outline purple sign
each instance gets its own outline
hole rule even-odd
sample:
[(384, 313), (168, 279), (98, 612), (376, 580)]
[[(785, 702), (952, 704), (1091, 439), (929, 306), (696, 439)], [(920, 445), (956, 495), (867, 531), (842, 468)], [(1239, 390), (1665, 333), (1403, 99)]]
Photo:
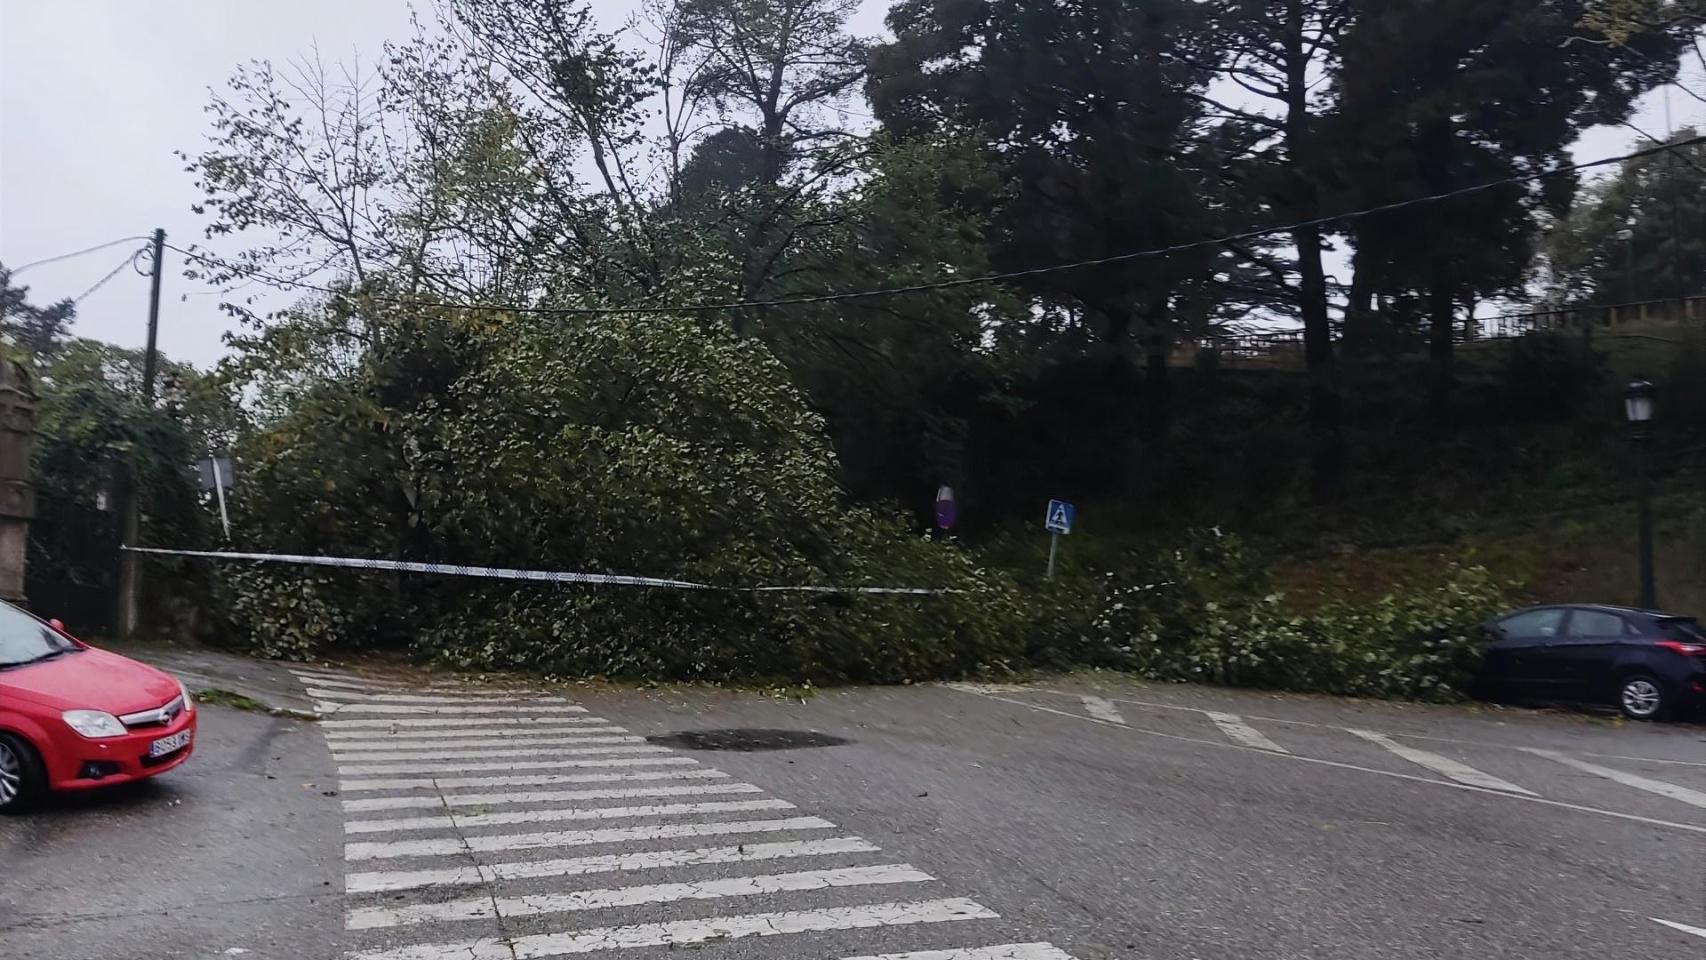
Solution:
[(951, 529), (957, 521), (958, 508), (952, 487), (944, 485), (938, 491), (935, 505), (936, 519), (938, 528), (945, 531)]

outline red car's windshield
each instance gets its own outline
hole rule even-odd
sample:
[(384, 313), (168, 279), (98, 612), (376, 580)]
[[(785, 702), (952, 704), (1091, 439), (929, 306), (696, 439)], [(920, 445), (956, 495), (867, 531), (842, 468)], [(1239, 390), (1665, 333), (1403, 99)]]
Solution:
[(0, 668), (23, 665), (74, 651), (78, 648), (74, 643), (42, 622), (15, 607), (0, 603)]

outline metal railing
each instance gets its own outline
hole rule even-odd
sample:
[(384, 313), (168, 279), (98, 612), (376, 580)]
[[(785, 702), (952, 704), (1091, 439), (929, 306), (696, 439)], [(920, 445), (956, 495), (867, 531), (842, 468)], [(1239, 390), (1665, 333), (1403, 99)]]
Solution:
[[(1706, 324), (1706, 295), (1608, 304), (1586, 304), (1490, 315), (1472, 319), (1458, 326), (1456, 338), (1459, 343), (1511, 340), (1536, 332), (1576, 332), (1587, 338), (1639, 328)], [(1177, 344), (1172, 353), (1173, 365), (1186, 366), (1197, 363), (1204, 354), (1212, 354), (1216, 360), (1246, 366), (1286, 366), (1303, 361), (1302, 330), (1265, 330), (1261, 331), (1223, 331), (1200, 336)], [(1388, 346), (1395, 341), (1403, 352), (1426, 351), (1427, 333), (1422, 329), (1388, 339)], [(1341, 331), (1335, 328), (1336, 341)]]

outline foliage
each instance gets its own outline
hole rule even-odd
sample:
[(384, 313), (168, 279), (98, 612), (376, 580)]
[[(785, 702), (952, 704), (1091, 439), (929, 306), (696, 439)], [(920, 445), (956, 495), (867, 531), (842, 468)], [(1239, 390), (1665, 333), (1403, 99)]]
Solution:
[[(1698, 278), (1706, 271), (1706, 240), (1698, 226), (1706, 215), (1706, 144), (1681, 147), (1674, 154), (1651, 156), (1625, 162), (1616, 173), (1589, 185), (1567, 216), (1558, 221), (1547, 235), (1544, 248), (1548, 294), (1560, 303), (1630, 303), (1698, 294), (1700, 289)], [(1696, 129), (1684, 128), (1671, 141), (1685, 141), (1698, 135)]]
[[(249, 467), (237, 500), (246, 538), (287, 552), (351, 549), (407, 558), (649, 576), (712, 585), (712, 590), (639, 590), (589, 586), (511, 588), (398, 579), (389, 590), (333, 590), (319, 579), (294, 587), (286, 574), (250, 577), (234, 585), (236, 625), (270, 653), (299, 656), (324, 647), (411, 637), (417, 652), (465, 665), (512, 666), (636, 677), (854, 679), (905, 679), (1007, 667), (1020, 656), (1017, 603), (999, 574), (978, 569), (965, 555), (909, 536), (903, 524), (842, 502), (822, 421), (805, 409), (782, 367), (761, 344), (679, 319), (636, 317), (585, 323), (473, 312), (389, 321), (393, 343), (406, 343), (386, 366), (368, 365), (355, 383), (330, 382), (295, 414), (254, 435), (246, 448)], [(940, 595), (855, 597), (753, 593), (746, 588), (772, 584), (929, 587), (949, 590)], [(393, 385), (416, 385), (451, 355), (466, 366), (439, 390), (407, 395), (409, 408), (385, 403)]]
[[(1006, 329), (1012, 318), (1025, 315), (1024, 304), (1001, 290), (968, 288), (931, 291), (905, 297), (795, 307), (784, 317), (764, 316), (761, 336), (787, 368), (811, 408), (826, 419), (849, 492), (862, 501), (898, 500), (924, 506), (917, 494), (947, 483), (969, 490), (972, 477), (971, 422), (1004, 373), (1028, 361), (1007, 362), (983, 348), (992, 330)], [(879, 138), (857, 166), (862, 181), (837, 201), (845, 213), (836, 225), (821, 230), (783, 262), (775, 290), (784, 295), (848, 291), (931, 282), (942, 274), (975, 275), (991, 269), (984, 240), (989, 216), (964, 194), (998, 192), (1000, 185), (976, 149), (957, 141), (891, 143)]]
[[(143, 353), (73, 336), (75, 305), (68, 300), (43, 309), (29, 303), (26, 288), (13, 287), (1, 268), (5, 301), (3, 337), (11, 349), (28, 350), (38, 398), (31, 467), (38, 511), (31, 525), (25, 589), (35, 608), (75, 620), (83, 631), (102, 630), (115, 607), (113, 589), (120, 535), (115, 493), (122, 475), (133, 472), (143, 542), (203, 546), (211, 534), (210, 516), (197, 491), (193, 463), (221, 445), (234, 428), (238, 413), (218, 385), (188, 366), (161, 359), (158, 373), (160, 400), (151, 407), (141, 401)], [(172, 562), (155, 567), (175, 586), (146, 596), (144, 613), (154, 626), (182, 626), (207, 599), (207, 583), (199, 573)]]
[(29, 356), (33, 365), (44, 363), (62, 348), (70, 335), (70, 327), (76, 312), (75, 303), (68, 299), (43, 307), (30, 302), (28, 287), (13, 285), (11, 272), (0, 263), (0, 341)]
[[(944, 128), (981, 142), (988, 167), (1000, 178), (1001, 193), (990, 197), (993, 264), (1004, 269), (1101, 258), (1125, 252), (1168, 247), (1203, 236), (1236, 232), (1244, 226), (1221, 214), (1218, 171), (1227, 161), (1197, 99), (1217, 68), (1216, 43), (1199, 5), (1166, 0), (1072, 4), (1005, 2), (976, 4), (913, 0), (895, 5), (888, 18), (896, 39), (875, 51), (869, 93), (889, 133), (903, 140), (937, 137)], [(1115, 365), (1146, 357), (1149, 372), (1141, 402), (1152, 435), (1167, 428), (1166, 356), (1178, 337), (1200, 333), (1244, 299), (1224, 289), (1206, 290), (1218, 270), (1237, 275), (1235, 262), (1217, 263), (1215, 247), (1184, 254), (1021, 278), (1018, 283), (1041, 302), (1069, 305)]]
[(1706, 20), (1706, 3), (1701, 0), (1591, 0), (1583, 14), (1580, 23), (1589, 36), (1613, 44), (1626, 44), (1634, 37), (1649, 31), (1669, 29), (1681, 25), (1697, 24)]
[(1161, 557), (1111, 588), (1096, 625), (1111, 655), (1145, 678), (1178, 682), (1198, 682), (1371, 697), (1450, 699), (1463, 694), (1478, 658), (1476, 625), (1505, 605), (1504, 590), (1484, 568), (1454, 568), (1437, 585), (1413, 585), (1369, 603), (1331, 603), (1305, 616), (1287, 611), (1283, 596), (1268, 587), (1262, 570), (1238, 539), (1215, 532), (1195, 534), (1186, 545)]
[(225, 613), (241, 630), (233, 645), (258, 655), (278, 659), (302, 660), (334, 650), (347, 651), (364, 639), (354, 628), (352, 611), (364, 609), (358, 593), (361, 583), (352, 584), (347, 577), (256, 568), (224, 571), (220, 584)]
[[(1536, 336), (1448, 368), (1466, 302), (1524, 293), (1538, 224), (1564, 214), (1569, 179), (1348, 222), (1332, 213), (1545, 169), (1586, 126), (1622, 120), (1637, 97), (1674, 73), (1679, 30), (1593, 37), (1627, 44), (1566, 43), (1595, 3), (1519, 0), (896, 1), (890, 42), (875, 45), (849, 30), (850, 0), (647, 0), (629, 30), (601, 24), (586, 0), (444, 0), (370, 71), (306, 61), (243, 68), (212, 105), (210, 142), (192, 159), (211, 238), (244, 248), (194, 268), (220, 285), (265, 275), (327, 288), (237, 335), (214, 386), (246, 400), (238, 434), (240, 540), (253, 549), (675, 577), (717, 590), (518, 586), (398, 576), (327, 580), (277, 568), (249, 571), (232, 585), (236, 631), (277, 656), (379, 644), (459, 663), (639, 677), (901, 679), (1046, 663), (1134, 663), (1092, 620), (1134, 585), (1170, 583), (1143, 600), (1155, 649), (1209, 631), (1177, 656), (1229, 681), (1435, 695), (1423, 614), (1390, 599), (1393, 642), (1374, 650), (1349, 635), (1362, 609), (1293, 622), (1253, 559), (1191, 539), (1169, 560), (1119, 562), (1115, 577), (1017, 588), (973, 551), (1056, 495), (1084, 501), (1120, 548), (1142, 534), (1168, 544), (1189, 523), (1351, 536), (1401, 527), (1392, 503), (1449, 503), (1573, 473), (1555, 463), (1603, 400), (1600, 358), (1577, 340)], [(1189, 353), (1234, 328), (1303, 323), (1301, 378), (1285, 352), (1191, 365)], [(959, 490), (966, 546), (918, 539), (932, 492), (944, 482)], [(1472, 387), (1425, 411), (1409, 352), (1424, 327), (1433, 334), (1435, 383)], [(754, 584), (927, 586), (959, 591), (927, 596), (756, 593)], [(1607, 286), (1603, 238), (1585, 237), (1568, 300)], [(1354, 514), (1296, 508), (1303, 477), (1320, 500), (1363, 492), (1384, 505)], [(1347, 289), (1325, 271), (1325, 251), (1347, 239), (1357, 252)], [(1286, 235), (1209, 245), (1204, 239), (1290, 222)], [(1375, 664), (1331, 673), (1331, 652)], [(1663, 223), (1655, 194), (1640, 196), (1641, 217)], [(880, 127), (856, 124), (863, 88)], [(1106, 256), (1119, 261), (1060, 270), (1031, 269)], [(1336, 360), (1361, 335), (1355, 365)]]
[[(1337, 117), (1346, 200), (1356, 208), (1451, 192), (1464, 186), (1514, 180), (1531, 171), (1570, 164), (1570, 149), (1587, 127), (1626, 120), (1639, 94), (1674, 77), (1681, 31), (1646, 34), (1622, 48), (1575, 42), (1583, 3), (1546, 0), (1453, 0), (1429, 2), (1398, 1), (1369, 8), (1346, 33)], [(1366, 353), (1382, 317), (1370, 309), (1372, 298), (1412, 301), (1426, 318), (1429, 393), (1436, 422), (1450, 421), (1460, 312), (1464, 306), (1490, 296), (1522, 296), (1542, 221), (1565, 211), (1575, 190), (1574, 177), (1560, 176), (1506, 185), (1459, 199), (1393, 210), (1349, 225), (1357, 250), (1347, 323), (1347, 349)], [(1509, 104), (1527, 98), (1519, 116)]]
[(1579, 336), (1547, 332), (1532, 332), (1517, 340), (1504, 352), (1502, 366), (1497, 372), (1496, 381), (1503, 396), (1501, 405), (1508, 416), (1519, 422), (1562, 422), (1586, 413), (1586, 408), (1602, 398), (1601, 388), (1608, 378), (1605, 357)]
[(232, 709), (241, 709), (250, 713), (271, 713), (265, 704), (252, 697), (230, 691), (223, 691), (217, 687), (211, 687), (205, 691), (195, 691), (194, 695), (197, 704), (210, 704)]
[(217, 688), (194, 691), (193, 697), (198, 704), (223, 706), (227, 708), (251, 712), (270, 712), (266, 705), (244, 694)]

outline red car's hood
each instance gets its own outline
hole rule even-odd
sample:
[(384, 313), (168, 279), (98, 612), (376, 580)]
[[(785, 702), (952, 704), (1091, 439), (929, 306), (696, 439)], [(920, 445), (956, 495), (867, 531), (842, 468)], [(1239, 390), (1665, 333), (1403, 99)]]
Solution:
[(91, 647), (84, 650), (0, 673), (0, 697), (15, 696), (54, 709), (95, 709), (118, 715), (160, 707), (178, 694), (178, 684), (171, 676), (155, 668), (113, 653)]

